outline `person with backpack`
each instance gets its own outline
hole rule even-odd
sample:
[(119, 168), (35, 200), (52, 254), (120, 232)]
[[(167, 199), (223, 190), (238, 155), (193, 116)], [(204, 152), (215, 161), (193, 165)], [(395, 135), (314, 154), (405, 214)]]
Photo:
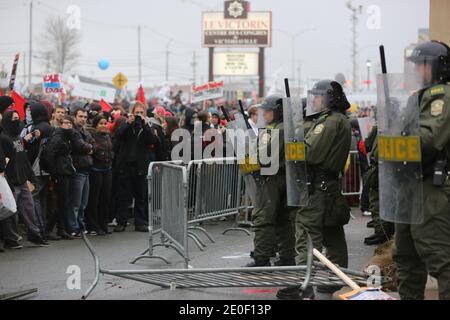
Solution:
[(57, 128), (45, 145), (41, 153), (40, 166), (50, 173), (53, 181), (57, 199), (56, 210), (56, 214), (50, 216), (47, 225), (47, 230), (53, 230), (56, 224), (57, 230), (57, 235), (63, 239), (70, 240), (75, 239), (68, 233), (71, 231), (69, 221), (69, 215), (72, 214), (70, 198), (70, 181), (75, 172), (71, 155), (72, 149), (72, 144), (71, 140), (74, 124), (73, 118), (67, 115), (62, 118), (61, 126)]

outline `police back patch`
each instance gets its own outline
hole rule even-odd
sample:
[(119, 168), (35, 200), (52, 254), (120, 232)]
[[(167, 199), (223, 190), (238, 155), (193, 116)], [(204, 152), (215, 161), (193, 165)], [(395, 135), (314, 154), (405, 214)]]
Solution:
[(323, 124), (320, 124), (316, 126), (314, 130), (314, 134), (318, 135), (322, 133), (325, 127)]
[(445, 106), (445, 102), (442, 100), (441, 99), (434, 101), (431, 105), (431, 115), (435, 117), (438, 116), (439, 116), (442, 114), (444, 106)]
[(445, 90), (443, 86), (437, 86), (439, 87), (432, 88), (431, 91), (431, 96), (440, 95), (445, 94)]

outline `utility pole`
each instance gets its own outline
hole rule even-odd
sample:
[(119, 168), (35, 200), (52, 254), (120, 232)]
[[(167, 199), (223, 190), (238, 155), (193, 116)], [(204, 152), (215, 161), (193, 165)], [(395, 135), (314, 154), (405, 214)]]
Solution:
[(357, 42), (357, 26), (359, 21), (358, 16), (362, 14), (362, 5), (357, 6), (353, 6), (351, 0), (346, 3), (348, 9), (352, 12), (351, 16), (352, 28), (352, 56), (353, 74), (352, 89), (355, 93), (358, 89), (358, 68), (357, 57), (358, 53)]
[(297, 73), (298, 71), (298, 95), (300, 96), (302, 94), (301, 85), (301, 75), (302, 67), (300, 59), (298, 62)]
[(170, 39), (167, 44), (166, 49), (166, 64), (165, 81), (168, 82), (169, 80), (169, 59), (170, 53), (169, 49), (171, 42), (172, 44), (173, 39)]
[(141, 26), (139, 23), (138, 28), (138, 63), (139, 73), (138, 79), (139, 77), (139, 83), (142, 83), (142, 64), (141, 47)]
[(196, 53), (194, 50), (193, 55), (193, 61), (191, 65), (192, 65), (193, 69), (193, 85), (197, 84), (196, 83), (196, 75), (197, 59)]
[(29, 71), (28, 78), (28, 83), (29, 89), (31, 89), (32, 73), (32, 44), (33, 24), (33, 0), (31, 0), (30, 3), (30, 21), (29, 40), (29, 60), (28, 73)]

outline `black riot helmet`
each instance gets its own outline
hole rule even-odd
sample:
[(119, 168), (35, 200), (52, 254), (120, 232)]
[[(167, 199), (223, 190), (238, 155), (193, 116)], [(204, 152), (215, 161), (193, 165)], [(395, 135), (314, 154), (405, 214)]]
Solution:
[(265, 99), (261, 105), (259, 107), (260, 109), (265, 110), (272, 110), (274, 113), (274, 122), (284, 121), (283, 120), (283, 97), (280, 95), (275, 94), (267, 97)]
[(323, 80), (316, 83), (311, 90), (308, 91), (307, 112), (307, 116), (311, 116), (326, 111), (333, 110), (338, 111), (343, 113), (350, 108), (350, 104), (347, 99), (344, 92), (342, 86), (338, 82), (331, 80)]
[(408, 60), (417, 65), (431, 65), (432, 74), (431, 79), (424, 79), (425, 84), (429, 85), (439, 83), (445, 83), (450, 81), (450, 48), (445, 43), (437, 41), (429, 41), (422, 44), (418, 45), (407, 59)]

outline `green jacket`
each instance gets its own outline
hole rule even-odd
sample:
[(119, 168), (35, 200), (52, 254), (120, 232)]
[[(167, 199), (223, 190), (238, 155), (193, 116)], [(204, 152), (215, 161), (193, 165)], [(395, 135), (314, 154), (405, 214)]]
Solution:
[(420, 102), (420, 112), (419, 119), (421, 142), (422, 158), (423, 166), (428, 166), (432, 165), (442, 151), (450, 162), (450, 84), (439, 84), (419, 92)]
[(351, 144), (351, 126), (346, 116), (339, 112), (331, 111), (320, 116), (309, 131), (305, 138), (306, 150), (306, 160), (308, 167), (312, 168), (316, 172), (343, 172), (348, 158)]

